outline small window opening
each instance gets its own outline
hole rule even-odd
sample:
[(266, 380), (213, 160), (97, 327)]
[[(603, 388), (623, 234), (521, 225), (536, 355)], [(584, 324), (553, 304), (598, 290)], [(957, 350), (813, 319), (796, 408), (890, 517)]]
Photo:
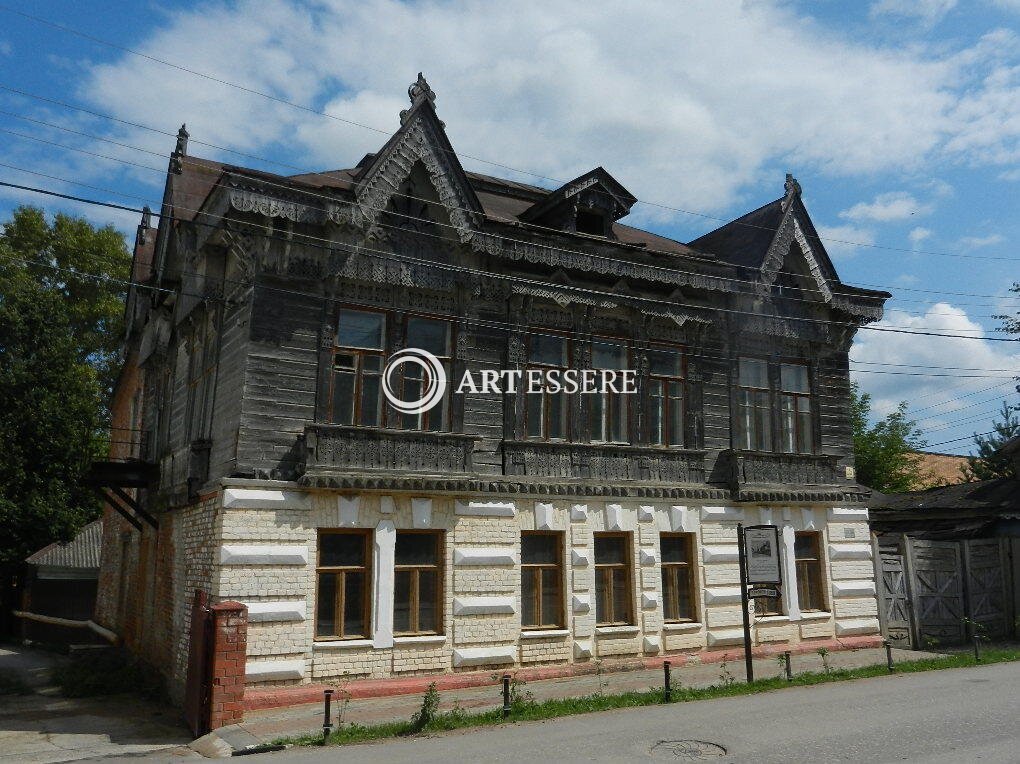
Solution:
[(606, 236), (606, 230), (605, 217), (601, 214), (588, 210), (578, 210), (576, 217), (576, 231), (579, 233), (601, 236)]

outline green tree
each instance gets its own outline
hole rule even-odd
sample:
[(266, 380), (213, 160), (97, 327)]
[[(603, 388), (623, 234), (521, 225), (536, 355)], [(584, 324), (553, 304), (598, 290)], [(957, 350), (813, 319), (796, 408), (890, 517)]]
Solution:
[(968, 481), (987, 480), (1008, 477), (1013, 478), (1017, 477), (1012, 458), (998, 452), (1006, 441), (1020, 434), (1020, 418), (1016, 415), (1020, 408), (1003, 402), (999, 415), (1001, 419), (993, 423), (993, 432), (988, 435), (975, 434), (974, 439), (978, 453), (967, 456), (968, 464), (961, 470)]
[[(96, 229), (83, 220), (57, 215), (50, 224), (40, 209), (20, 208), (0, 232), (0, 529), (0, 564), (15, 563), (47, 543), (70, 540), (80, 527), (98, 515), (99, 503), (80, 481), (92, 458), (105, 452), (109, 394), (118, 371), (116, 348), (121, 340), (124, 280), (130, 260), (122, 238), (113, 228)], [(74, 273), (107, 274), (110, 279), (98, 280)]]
[(915, 453), (926, 445), (915, 422), (907, 417), (907, 402), (901, 402), (895, 411), (871, 426), (871, 394), (861, 392), (857, 383), (851, 382), (851, 418), (857, 478), (858, 482), (883, 493), (893, 493), (915, 490), (924, 484), (925, 476), (920, 473), (921, 458)]

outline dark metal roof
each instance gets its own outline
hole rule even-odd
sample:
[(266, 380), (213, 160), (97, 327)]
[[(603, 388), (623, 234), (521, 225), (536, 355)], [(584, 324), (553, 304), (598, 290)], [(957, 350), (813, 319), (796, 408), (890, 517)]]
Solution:
[(932, 510), (963, 510), (1020, 511), (1020, 481), (1008, 478), (964, 483), (899, 494), (873, 494), (868, 507), (874, 512), (902, 512)]
[(715, 255), (722, 260), (736, 265), (754, 268), (760, 268), (764, 258), (776, 235), (784, 216), (782, 198), (769, 203), (738, 218), (690, 242), (688, 246), (696, 250)]
[(100, 565), (100, 557), (102, 541), (102, 520), (97, 520), (83, 527), (71, 542), (64, 544), (53, 543), (39, 550), (27, 558), (26, 562), (31, 565), (72, 568), (98, 569)]

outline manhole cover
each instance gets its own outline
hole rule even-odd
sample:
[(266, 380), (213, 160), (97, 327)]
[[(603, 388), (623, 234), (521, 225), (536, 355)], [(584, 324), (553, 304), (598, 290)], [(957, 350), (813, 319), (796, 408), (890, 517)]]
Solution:
[(673, 741), (660, 741), (650, 749), (652, 756), (658, 759), (664, 759), (678, 761), (694, 761), (714, 757), (724, 756), (727, 752), (723, 747), (713, 743), (695, 740), (677, 740)]

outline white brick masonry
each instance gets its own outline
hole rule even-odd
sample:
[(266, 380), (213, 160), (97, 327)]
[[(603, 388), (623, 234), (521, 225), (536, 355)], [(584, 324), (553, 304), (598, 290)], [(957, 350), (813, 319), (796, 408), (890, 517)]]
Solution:
[(220, 550), (219, 561), (221, 565), (239, 566), (266, 565), (276, 565), (287, 566), (308, 564), (308, 550), (307, 546), (291, 545), (253, 544), (251, 545), (224, 545)]

